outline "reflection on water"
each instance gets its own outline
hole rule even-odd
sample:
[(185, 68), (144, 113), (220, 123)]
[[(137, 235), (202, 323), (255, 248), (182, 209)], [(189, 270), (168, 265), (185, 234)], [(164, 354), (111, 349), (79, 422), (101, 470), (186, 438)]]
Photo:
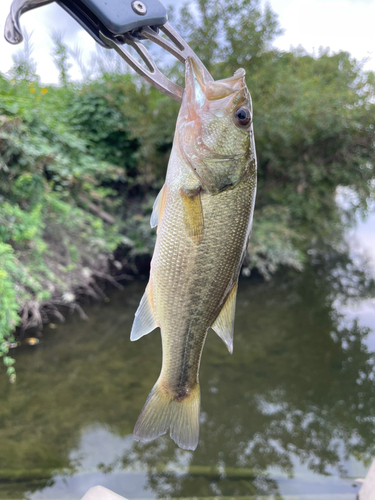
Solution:
[(47, 332), (37, 347), (24, 346), (17, 351), (18, 382), (13, 387), (0, 377), (0, 499), (79, 499), (92, 486), (100, 483), (129, 498), (202, 497), (299, 498), (304, 494), (319, 495), (332, 493), (341, 499), (354, 499), (356, 492), (352, 478), (364, 475), (369, 462), (375, 455), (375, 429), (374, 334), (359, 310), (357, 319), (352, 308), (362, 300), (369, 305), (375, 296), (374, 283), (345, 255), (330, 254), (323, 258), (315, 257), (302, 274), (284, 272), (272, 284), (242, 279), (239, 289), (235, 329), (234, 355), (230, 356), (221, 340), (211, 331), (204, 350), (201, 371), (202, 411), (200, 441), (196, 452), (181, 451), (167, 436), (147, 445), (134, 443), (131, 433), (138, 414), (159, 372), (161, 364), (161, 343), (158, 331), (134, 343), (129, 342), (130, 325), (146, 283), (135, 283), (112, 295), (109, 303), (96, 305), (87, 311), (91, 319), (85, 324), (73, 318), (67, 324)]

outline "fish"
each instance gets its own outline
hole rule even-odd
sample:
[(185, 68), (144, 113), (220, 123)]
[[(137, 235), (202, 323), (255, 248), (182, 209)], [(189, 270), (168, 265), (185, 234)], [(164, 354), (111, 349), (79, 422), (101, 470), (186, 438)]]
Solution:
[(135, 341), (159, 327), (161, 331), (163, 357), (161, 373), (149, 395), (136, 423), (133, 434), (136, 441), (148, 442), (168, 432), (181, 449), (194, 450), (198, 445), (200, 404), (199, 371), (201, 356), (208, 330), (212, 328), (221, 338), (232, 354), (235, 307), (239, 275), (250, 237), (256, 192), (257, 166), (252, 117), (252, 102), (245, 80), (245, 70), (239, 69), (229, 78), (209, 82), (201, 67), (195, 60), (188, 58), (186, 62), (184, 94), (176, 125), (176, 129), (165, 182), (155, 201), (151, 218), (151, 226), (158, 228), (148, 284), (135, 315), (131, 332), (131, 340)]

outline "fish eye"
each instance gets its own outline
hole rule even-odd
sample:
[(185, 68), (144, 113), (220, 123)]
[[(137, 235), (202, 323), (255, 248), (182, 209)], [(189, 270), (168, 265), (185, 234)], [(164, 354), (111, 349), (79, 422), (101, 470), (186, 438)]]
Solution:
[(249, 108), (245, 106), (242, 106), (238, 108), (234, 111), (233, 119), (234, 117), (235, 124), (243, 127), (247, 126), (250, 123), (251, 119), (251, 113)]

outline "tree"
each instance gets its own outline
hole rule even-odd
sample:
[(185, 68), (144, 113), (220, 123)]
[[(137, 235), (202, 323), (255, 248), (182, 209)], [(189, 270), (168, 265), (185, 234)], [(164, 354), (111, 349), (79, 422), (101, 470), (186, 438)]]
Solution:
[[(322, 50), (315, 56), (300, 48), (286, 53), (272, 48), (271, 43), (281, 31), (275, 15), (269, 7), (261, 8), (258, 0), (197, 0), (194, 4), (186, 5), (181, 9), (178, 26), (198, 55), (216, 78), (230, 77), (241, 65), (246, 70), (248, 87), (252, 96), (254, 111), (254, 127), (258, 159), (258, 176), (259, 180), (255, 219), (257, 228), (253, 240), (257, 249), (261, 248), (266, 261), (274, 261), (273, 270), (282, 262), (294, 263), (298, 268), (297, 247), (303, 251), (320, 241), (342, 236), (341, 212), (335, 201), (338, 186), (348, 186), (356, 195), (356, 202), (352, 207), (352, 213), (359, 209), (365, 214), (374, 194), (375, 140), (375, 74), (363, 71), (363, 65), (344, 52), (333, 54), (328, 50)], [(257, 236), (269, 230), (270, 213), (278, 231), (275, 241), (272, 232), (269, 236), (270, 245), (257, 242)], [(252, 256), (251, 262), (259, 262), (259, 258)], [(292, 250), (285, 254), (282, 247)]]
[(37, 69), (37, 66), (35, 61), (32, 56), (33, 48), (33, 44), (31, 43), (31, 39), (32, 33), (29, 33), (25, 30), (23, 30), (24, 41), (23, 42), (23, 47), (14, 54), (12, 56), (13, 64), (9, 72), (10, 77), (17, 80), (24, 80), (30, 83), (39, 80), (36, 73)]
[(69, 79), (69, 71), (72, 65), (69, 61), (70, 57), (69, 50), (67, 46), (63, 41), (63, 34), (62, 34), (55, 30), (51, 31), (51, 37), (53, 44), (52, 54), (54, 63), (59, 72), (59, 82), (61, 86), (67, 86)]
[(240, 66), (244, 66), (258, 58), (271, 47), (271, 42), (282, 32), (279, 26), (276, 15), (267, 4), (262, 11), (260, 1), (256, 0), (198, 0), (195, 2), (186, 4), (181, 8), (178, 24), (178, 29), (187, 40), (209, 70), (213, 72), (214, 76), (220, 78), (231, 75)]

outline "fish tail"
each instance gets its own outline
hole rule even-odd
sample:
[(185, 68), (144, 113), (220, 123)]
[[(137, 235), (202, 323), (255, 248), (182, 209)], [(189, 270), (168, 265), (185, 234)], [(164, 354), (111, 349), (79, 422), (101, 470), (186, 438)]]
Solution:
[(144, 406), (135, 426), (134, 433), (135, 440), (145, 442), (150, 441), (164, 434), (169, 430), (171, 437), (179, 447), (184, 449), (193, 450), (197, 447), (199, 434), (200, 389), (198, 382), (194, 388), (188, 391), (182, 390), (177, 394), (165, 389), (163, 384), (159, 379), (151, 391)]

